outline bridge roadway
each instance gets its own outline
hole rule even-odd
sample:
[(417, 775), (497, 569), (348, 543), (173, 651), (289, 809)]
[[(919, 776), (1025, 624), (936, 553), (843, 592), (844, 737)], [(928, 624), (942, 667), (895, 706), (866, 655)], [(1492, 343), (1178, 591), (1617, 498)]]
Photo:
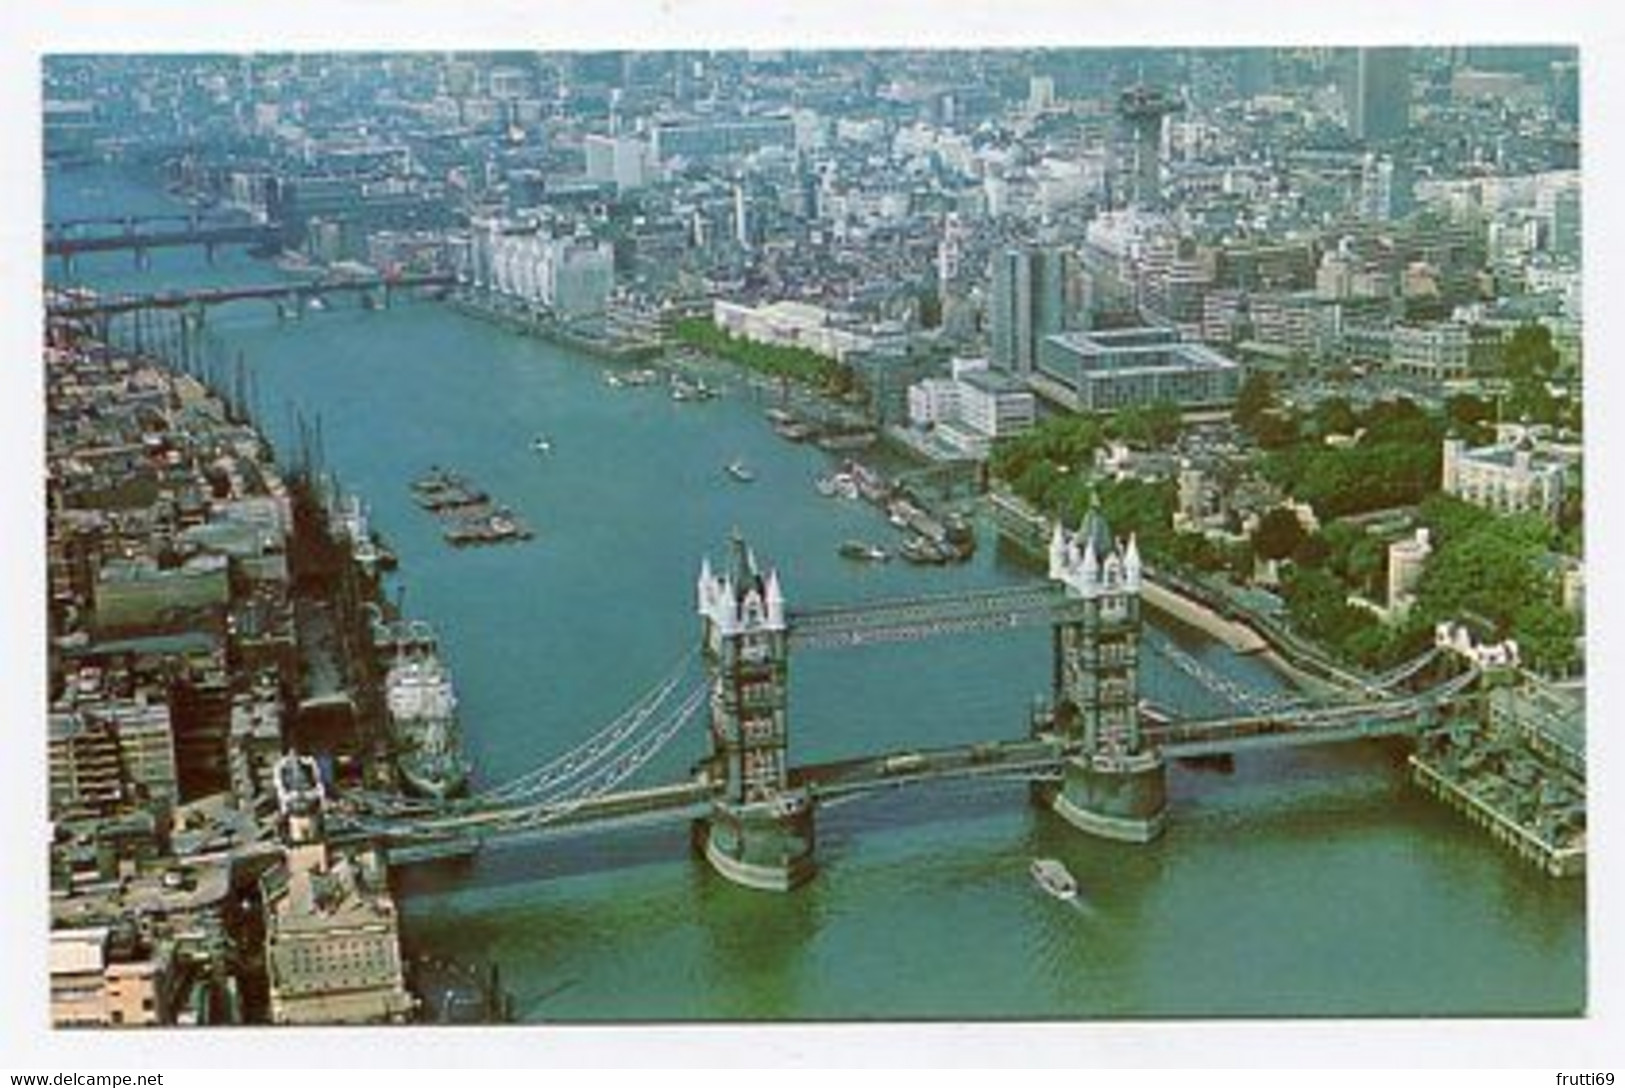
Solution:
[(938, 635), (1054, 623), (1070, 607), (1081, 607), (1081, 602), (1068, 597), (1062, 587), (1042, 585), (1012, 587), (878, 601), (859, 605), (789, 610), (788, 625), (792, 643), (799, 648), (832, 648), (884, 642), (917, 640)]
[(380, 277), (245, 286), (141, 295), (102, 296), (92, 299), (75, 299), (50, 303), (47, 308), (48, 317), (69, 319), (106, 316), (148, 309), (178, 309), (254, 299), (280, 300), (295, 297), (301, 299), (341, 292), (356, 292), (452, 286), (456, 278), (449, 274)]
[(185, 223), (191, 225), (214, 225), (225, 222), (241, 222), (240, 217), (215, 213), (211, 215), (197, 209), (193, 210), (122, 216), (88, 216), (48, 221), (45, 226), (45, 232), (48, 237), (57, 236), (84, 226), (121, 226), (129, 230), (138, 224), (157, 223)]
[(509, 844), (687, 821), (708, 814), (719, 786), (710, 782), (695, 780), (543, 805), (526, 805), (464, 810), (449, 807), (443, 815), (392, 821), (381, 832), (375, 821), (337, 813), (330, 821), (330, 841), (339, 844), (382, 839), (396, 857), (408, 863), (455, 852), (445, 848), (457, 844), (479, 845), (494, 841)]
[(1189, 720), (1158, 721), (1143, 727), (1142, 734), (1147, 743), (1174, 758), (1240, 753), (1245, 751), (1413, 734), (1428, 725), (1438, 705), (1450, 699), (1477, 679), (1477, 672), (1469, 671), (1421, 693), (1382, 700), (1268, 713)]
[(235, 225), (207, 226), (158, 232), (138, 232), (80, 237), (47, 237), (43, 248), (46, 255), (69, 257), (87, 253), (203, 246), (261, 243), (280, 239), (280, 229), (273, 225), (248, 223)]
[[(437, 812), (416, 817), (369, 817), (337, 813), (331, 822), (334, 842), (383, 839), (400, 863), (407, 864), (494, 843), (512, 844), (559, 837), (689, 821), (709, 814), (721, 790), (720, 783), (698, 780), (547, 803), (479, 807), (477, 802), (454, 803)], [(792, 767), (782, 803), (828, 806), (884, 790), (948, 782), (983, 780), (1060, 780), (1067, 760), (1078, 754), (1078, 742), (1044, 737), (993, 740), (927, 749), (919, 748)], [(1419, 696), (1271, 716), (1224, 717), (1173, 723), (1154, 721), (1143, 729), (1146, 741), (1168, 758), (1185, 758), (1405, 735), (1424, 727), (1434, 704), (1463, 687), (1466, 675)]]
[(805, 765), (791, 769), (788, 782), (793, 791), (803, 791), (814, 802), (827, 803), (883, 789), (945, 781), (1004, 778), (1025, 780), (1058, 779), (1070, 746), (1055, 740), (1036, 738), (1016, 738), (928, 749), (913, 749), (875, 756)]

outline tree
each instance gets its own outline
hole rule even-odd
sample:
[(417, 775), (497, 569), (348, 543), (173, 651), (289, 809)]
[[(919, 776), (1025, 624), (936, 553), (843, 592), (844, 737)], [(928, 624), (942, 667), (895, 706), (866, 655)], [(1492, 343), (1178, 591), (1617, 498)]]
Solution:
[(1233, 416), (1237, 424), (1251, 433), (1260, 417), (1276, 408), (1278, 404), (1273, 382), (1269, 374), (1263, 371), (1252, 371), (1245, 377), (1239, 389)]
[(1168, 548), (1172, 538), (1172, 514), (1176, 504), (1175, 487), (1171, 481), (1150, 482), (1133, 479), (1105, 483), (1099, 491), (1102, 510), (1115, 533), (1123, 538), (1133, 533), (1139, 537), (1142, 548), (1160, 552)]
[(1347, 583), (1354, 591), (1369, 595), (1374, 594), (1385, 584), (1387, 568), (1387, 549), (1381, 541), (1362, 533), (1360, 538), (1349, 551), (1347, 561)]
[(1295, 512), (1285, 507), (1277, 507), (1265, 512), (1252, 538), (1255, 553), (1264, 559), (1279, 560), (1292, 556), (1303, 544), (1306, 534)]
[(942, 303), (938, 294), (934, 291), (922, 291), (917, 297), (917, 311), (920, 326), (925, 329), (931, 329), (940, 326), (942, 321)]
[(1166, 446), (1172, 444), (1180, 435), (1184, 426), (1183, 416), (1177, 405), (1169, 401), (1159, 401), (1146, 408), (1147, 420), (1153, 442), (1158, 446)]
[(1493, 440), (1494, 432), (1490, 422), (1493, 414), (1493, 406), (1488, 402), (1471, 394), (1458, 394), (1447, 399), (1445, 407), (1446, 420), (1450, 427), (1471, 446), (1485, 445)]
[(1556, 372), (1559, 356), (1551, 341), (1550, 329), (1541, 324), (1532, 322), (1518, 326), (1503, 350), (1503, 375), (1516, 384), (1522, 380), (1548, 381)]
[(1289, 413), (1274, 411), (1269, 411), (1257, 417), (1247, 429), (1259, 446), (1265, 449), (1280, 449), (1294, 444), (1299, 438), (1299, 427), (1297, 418)]
[(1479, 616), (1493, 624), (1501, 635), (1512, 633), (1514, 612), (1526, 602), (1549, 595), (1536, 565), (1543, 548), (1504, 531), (1503, 525), (1492, 523), (1436, 551), (1430, 558), (1418, 583), (1418, 604), (1434, 619), (1456, 619), (1466, 614)]
[(1549, 600), (1525, 601), (1514, 613), (1512, 627), (1523, 660), (1535, 669), (1550, 672), (1566, 672), (1574, 663), (1577, 657), (1575, 641), (1582, 631), (1578, 619)]
[(1367, 428), (1367, 443), (1406, 443), (1421, 444), (1436, 448), (1443, 435), (1442, 424), (1410, 399), (1401, 397), (1376, 402), (1362, 415), (1362, 424)]
[(1298, 546), (1292, 553), (1290, 557), (1294, 563), (1301, 566), (1316, 567), (1324, 566), (1331, 553), (1330, 547), (1321, 533), (1306, 533)]
[(1557, 422), (1561, 406), (1548, 387), (1558, 368), (1559, 356), (1551, 341), (1550, 331), (1543, 324), (1529, 323), (1518, 327), (1503, 351), (1503, 372), (1511, 387), (1505, 405), (1507, 413), (1514, 418), (1549, 423)]
[(1359, 418), (1346, 397), (1336, 396), (1325, 399), (1315, 406), (1312, 417), (1320, 435), (1337, 434), (1351, 434), (1359, 427)]
[(1458, 540), (1495, 520), (1493, 514), (1454, 496), (1438, 493), (1427, 497), (1420, 505), (1419, 514), (1422, 522), (1432, 533), (1435, 548)]

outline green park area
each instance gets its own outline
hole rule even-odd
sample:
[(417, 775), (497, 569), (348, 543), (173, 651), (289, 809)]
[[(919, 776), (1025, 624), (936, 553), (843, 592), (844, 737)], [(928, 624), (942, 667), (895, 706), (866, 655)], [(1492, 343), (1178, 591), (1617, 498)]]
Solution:
[[(1169, 405), (1104, 415), (1055, 416), (1026, 434), (998, 442), (990, 466), (994, 478), (1048, 516), (1076, 525), (1096, 492), (1116, 533), (1137, 533), (1141, 549), (1154, 564), (1243, 586), (1266, 566), (1273, 566), (1291, 626), (1344, 661), (1375, 669), (1403, 661), (1425, 646), (1440, 620), (1467, 620), (1489, 637), (1517, 639), (1527, 664), (1550, 673), (1563, 673), (1574, 665), (1581, 620), (1560, 605), (1560, 573), (1567, 559), (1582, 555), (1583, 507), (1578, 479), (1572, 479), (1558, 517), (1490, 512), (1440, 492), (1441, 440), (1453, 432), (1475, 445), (1492, 441), (1495, 406), (1470, 394), (1451, 397), (1441, 411), (1428, 411), (1406, 398), (1359, 406), (1333, 395), (1306, 409), (1283, 404), (1269, 377), (1255, 373), (1243, 384), (1234, 417), (1251, 446), (1224, 467), (1230, 483), (1246, 477), (1278, 488), (1283, 503), (1262, 511), (1248, 534), (1238, 520), (1222, 535), (1174, 530), (1178, 485), (1171, 479), (1098, 479), (1094, 470), (1096, 450), (1113, 439), (1155, 450), (1179, 435), (1179, 415)], [(1521, 417), (1577, 429), (1579, 415), (1545, 390), (1551, 367), (1549, 341), (1521, 330), (1509, 351), (1507, 398), (1528, 409)], [(1389, 543), (1426, 527), (1433, 548), (1415, 591), (1415, 605), (1402, 617), (1382, 617), (1350, 600), (1386, 601)], [(1315, 527), (1308, 529), (1286, 500), (1313, 508)]]

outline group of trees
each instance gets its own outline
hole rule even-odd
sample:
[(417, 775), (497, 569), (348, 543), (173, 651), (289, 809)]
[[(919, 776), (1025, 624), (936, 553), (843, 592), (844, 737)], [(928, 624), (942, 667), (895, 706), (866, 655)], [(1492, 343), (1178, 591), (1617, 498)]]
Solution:
[(674, 334), (680, 340), (701, 350), (773, 376), (787, 378), (823, 388), (838, 395), (853, 389), (855, 378), (850, 368), (805, 348), (759, 343), (734, 336), (704, 317), (681, 318), (675, 323)]
[(1375, 669), (1407, 659), (1426, 645), (1436, 622), (1469, 620), (1491, 638), (1516, 638), (1525, 661), (1538, 669), (1561, 672), (1574, 665), (1580, 620), (1561, 606), (1552, 549), (1559, 532), (1536, 515), (1499, 515), (1437, 493), (1421, 503), (1417, 520), (1429, 529), (1432, 551), (1417, 586), (1415, 605), (1406, 617), (1383, 622), (1368, 610), (1348, 603), (1351, 594), (1381, 601), (1387, 590), (1387, 541), (1350, 522), (1333, 522), (1317, 533), (1304, 533), (1296, 518), (1284, 509), (1267, 514), (1252, 542), (1258, 555), (1292, 561), (1282, 579), (1282, 593), (1294, 626), (1347, 659)]
[[(1264, 476), (1297, 499), (1311, 504), (1320, 516), (1331, 518), (1417, 502), (1439, 488), (1440, 444), (1446, 425), (1406, 399), (1381, 401), (1361, 411), (1341, 396), (1324, 399), (1311, 411), (1299, 413), (1280, 409), (1267, 374), (1250, 375), (1235, 413), (1239, 424), (1267, 451), (1260, 468)], [(1326, 436), (1349, 436), (1346, 443), (1327, 445)]]
[(1417, 588), (1417, 612), (1428, 621), (1468, 617), (1486, 624), (1496, 636), (1516, 638), (1525, 661), (1541, 669), (1564, 670), (1574, 662), (1579, 619), (1561, 607), (1552, 550), (1559, 534), (1552, 524), (1533, 514), (1497, 515), (1442, 494), (1425, 501), (1419, 514), (1433, 535), (1434, 549)]
[(1560, 375), (1559, 355), (1552, 343), (1549, 329), (1540, 324), (1527, 324), (1518, 328), (1504, 348), (1502, 360), (1502, 374), (1509, 386), (1503, 410), (1506, 418), (1563, 426), (1576, 431), (1581, 430), (1581, 414), (1578, 398), (1559, 398), (1552, 393), (1552, 384)]
[[(999, 441), (990, 457), (990, 470), (1030, 503), (1054, 517), (1087, 508), (1090, 476), (1096, 452), (1110, 439), (1137, 446), (1162, 447), (1177, 439), (1182, 426), (1179, 410), (1171, 404), (1161, 403), (1145, 407), (1129, 407), (1114, 414), (1057, 416), (1049, 418), (1029, 432)], [(1167, 490), (1166, 515), (1171, 525), (1173, 494), (1171, 486)], [(1127, 512), (1129, 519), (1140, 520), (1139, 511)]]
[[(1265, 512), (1249, 541), (1238, 545), (1172, 529), (1177, 490), (1172, 482), (1117, 481), (1098, 484), (1099, 501), (1118, 535), (1137, 534), (1142, 551), (1152, 560), (1246, 578), (1258, 558), (1284, 563), (1281, 588), (1293, 626), (1349, 661), (1378, 669), (1409, 658), (1426, 645), (1438, 620), (1476, 619), (1492, 636), (1517, 638), (1527, 663), (1560, 672), (1574, 663), (1579, 620), (1560, 606), (1551, 549), (1578, 554), (1578, 503), (1571, 523), (1552, 524), (1534, 515), (1499, 516), (1440, 493), (1441, 440), (1452, 427), (1474, 445), (1493, 439), (1491, 404), (1478, 397), (1453, 396), (1442, 414), (1429, 413), (1407, 399), (1384, 401), (1362, 408), (1334, 396), (1301, 413), (1282, 408), (1267, 377), (1253, 374), (1242, 388), (1235, 419), (1266, 447), (1258, 462), (1260, 472), (1294, 499), (1311, 504), (1324, 524), (1319, 531), (1306, 530), (1295, 512), (1285, 506)], [(1110, 438), (1157, 444), (1177, 435), (1178, 418), (1157, 407), (1105, 416), (1068, 416), (1049, 419), (1029, 433), (997, 444), (991, 470), (1040, 511), (1075, 525), (1097, 490), (1091, 470), (1095, 453)], [(1351, 595), (1381, 602), (1387, 593), (1387, 538), (1343, 517), (1400, 506), (1419, 506), (1418, 521), (1430, 529), (1433, 548), (1408, 617), (1386, 621), (1349, 599)], [(1348, 441), (1327, 445), (1327, 435), (1348, 435)]]
[(1338, 656), (1370, 669), (1381, 669), (1406, 660), (1424, 648), (1431, 637), (1432, 628), (1415, 615), (1398, 624), (1384, 623), (1369, 611), (1349, 603), (1347, 590), (1341, 581), (1324, 566), (1295, 566), (1286, 573), (1282, 588), (1288, 607), (1288, 614), (1296, 628), (1332, 650)]

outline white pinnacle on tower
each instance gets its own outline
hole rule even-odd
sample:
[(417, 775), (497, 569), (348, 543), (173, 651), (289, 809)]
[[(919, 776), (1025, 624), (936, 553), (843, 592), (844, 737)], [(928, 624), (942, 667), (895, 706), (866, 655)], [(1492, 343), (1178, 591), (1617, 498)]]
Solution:
[(1095, 499), (1076, 532), (1069, 532), (1059, 522), (1054, 526), (1049, 549), (1049, 578), (1065, 585), (1074, 595), (1089, 599), (1108, 593), (1139, 593), (1144, 569), (1135, 538), (1132, 534), (1125, 548), (1115, 540)]
[(696, 588), (698, 613), (712, 622), (723, 636), (728, 636), (757, 631), (783, 631), (786, 627), (785, 602), (780, 581), (775, 569), (762, 575), (753, 556), (743, 545), (737, 545), (737, 571), (721, 575), (715, 574), (707, 558), (703, 558)]

